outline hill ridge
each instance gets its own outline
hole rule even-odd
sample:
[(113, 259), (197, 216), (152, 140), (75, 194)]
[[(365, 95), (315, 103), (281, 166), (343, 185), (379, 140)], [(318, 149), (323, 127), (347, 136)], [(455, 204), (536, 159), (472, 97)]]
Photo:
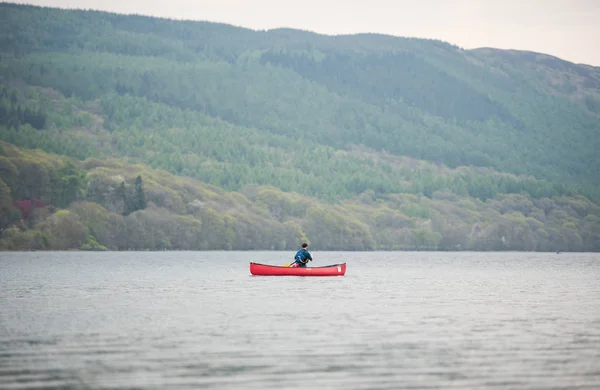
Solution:
[[(217, 23), (176, 21), (163, 18), (0, 4), (0, 140), (26, 149), (39, 149), (83, 160), (113, 158), (140, 163), (181, 176), (188, 176), (228, 191), (242, 191), (253, 186), (271, 186), (287, 194), (295, 193), (336, 204), (359, 198), (367, 202), (411, 196), (434, 200), (438, 197), (474, 198), (484, 203), (519, 194), (535, 200), (582, 196), (597, 202), (600, 185), (600, 98), (595, 83), (595, 70), (546, 57), (539, 64), (533, 54), (465, 50), (441, 41), (376, 34), (329, 36), (295, 30), (257, 31)], [(417, 161), (420, 169), (396, 161)], [(426, 215), (419, 207), (408, 213)], [(456, 222), (472, 227), (467, 220)]]

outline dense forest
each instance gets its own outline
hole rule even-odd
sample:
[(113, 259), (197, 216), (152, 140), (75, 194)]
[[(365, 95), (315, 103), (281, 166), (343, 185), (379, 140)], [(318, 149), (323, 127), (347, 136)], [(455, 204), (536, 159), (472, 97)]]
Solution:
[[(524, 193), (500, 195), (485, 202), (468, 196), (461, 197), (445, 191), (436, 191), (429, 197), (405, 193), (382, 195), (367, 191), (355, 198), (334, 204), (267, 186), (248, 185), (240, 192), (227, 191), (191, 178), (178, 176), (142, 165), (92, 158), (81, 161), (41, 152), (19, 149), (7, 143), (0, 143), (0, 191), (3, 195), (0, 248), (5, 250), (78, 248), (93, 250), (165, 250), (170, 249), (203, 250), (213, 249), (230, 250), (266, 249), (295, 250), (302, 241), (309, 240), (315, 250), (339, 249), (350, 250), (561, 250), (570, 251), (599, 250), (600, 224), (600, 207), (582, 196), (534, 198)], [(24, 200), (13, 204), (12, 197), (38, 199), (41, 203), (23, 213)]]
[[(0, 7), (0, 140), (5, 141), (0, 152), (0, 249), (50, 248), (169, 249), (290, 249), (306, 238), (321, 249), (351, 249), (600, 250), (600, 182), (600, 69), (566, 62), (543, 54), (485, 49), (467, 51), (443, 42), (365, 34), (332, 37), (294, 30), (253, 31), (221, 24), (172, 20), (89, 11), (65, 10), (2, 3)], [(77, 241), (54, 237), (58, 217), (77, 231)]]

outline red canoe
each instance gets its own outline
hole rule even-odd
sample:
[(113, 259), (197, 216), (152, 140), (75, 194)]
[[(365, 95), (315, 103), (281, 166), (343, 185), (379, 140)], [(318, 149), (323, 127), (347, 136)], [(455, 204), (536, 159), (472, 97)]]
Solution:
[(319, 267), (299, 267), (295, 268), (254, 263), (250, 262), (250, 271), (252, 275), (277, 276), (343, 276), (346, 271), (346, 263), (330, 265)]

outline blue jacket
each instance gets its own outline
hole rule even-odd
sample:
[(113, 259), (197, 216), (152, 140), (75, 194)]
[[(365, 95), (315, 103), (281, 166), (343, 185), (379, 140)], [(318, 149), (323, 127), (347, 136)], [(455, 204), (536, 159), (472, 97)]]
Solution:
[(312, 262), (312, 257), (308, 250), (304, 248), (303, 248), (298, 251), (294, 257), (295, 261), (295, 263), (302, 264), (306, 264), (310, 259)]

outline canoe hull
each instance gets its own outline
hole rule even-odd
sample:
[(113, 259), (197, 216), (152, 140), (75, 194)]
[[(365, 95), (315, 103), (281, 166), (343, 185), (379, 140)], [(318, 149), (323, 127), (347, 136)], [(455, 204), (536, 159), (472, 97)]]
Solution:
[(252, 275), (271, 276), (341, 276), (345, 275), (346, 269), (346, 263), (340, 264), (329, 265), (321, 267), (297, 267), (295, 268), (261, 264), (250, 262), (250, 272)]

